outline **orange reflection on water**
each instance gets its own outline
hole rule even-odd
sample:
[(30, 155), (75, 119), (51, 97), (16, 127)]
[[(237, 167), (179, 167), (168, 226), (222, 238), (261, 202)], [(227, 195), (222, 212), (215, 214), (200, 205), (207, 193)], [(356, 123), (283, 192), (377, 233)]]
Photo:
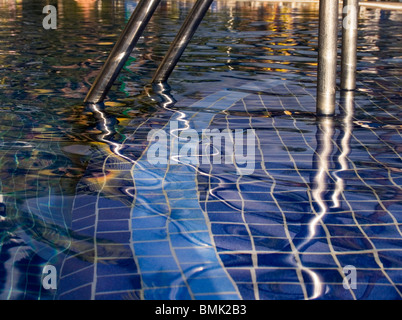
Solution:
[(75, 0), (75, 1), (81, 9), (85, 20), (89, 20), (91, 17), (94, 11), (97, 0)]

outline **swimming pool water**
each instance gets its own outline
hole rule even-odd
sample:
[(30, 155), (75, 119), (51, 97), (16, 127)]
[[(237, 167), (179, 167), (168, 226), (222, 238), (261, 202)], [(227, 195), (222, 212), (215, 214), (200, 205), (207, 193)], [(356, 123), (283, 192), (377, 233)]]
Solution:
[[(0, 2), (0, 295), (0, 299), (234, 299), (260, 300), (282, 299), (402, 299), (401, 100), (401, 12), (360, 7), (359, 23), (357, 91), (337, 94), (337, 115), (333, 118), (315, 118), (318, 5), (314, 3), (273, 3), (258, 1), (215, 1), (165, 88), (151, 88), (147, 85), (193, 3), (186, 1), (163, 1), (104, 104), (86, 107), (82, 102), (90, 86), (135, 6), (136, 1), (57, 1), (58, 21), (57, 30), (44, 30), (42, 26), (44, 1), (9, 0)], [(233, 157), (225, 158), (228, 150), (218, 146), (206, 130), (246, 141), (247, 133), (253, 133), (241, 152), (249, 162)], [(159, 141), (149, 137), (150, 132), (164, 136), (168, 162), (154, 163), (148, 157)], [(50, 265), (55, 267), (57, 288), (45, 289), (43, 268)], [(355, 270), (355, 286), (344, 288)], [(187, 148), (198, 151), (192, 159), (184, 153)], [(195, 133), (197, 141), (191, 145), (187, 136)], [(204, 150), (209, 150), (210, 162), (201, 157)]]

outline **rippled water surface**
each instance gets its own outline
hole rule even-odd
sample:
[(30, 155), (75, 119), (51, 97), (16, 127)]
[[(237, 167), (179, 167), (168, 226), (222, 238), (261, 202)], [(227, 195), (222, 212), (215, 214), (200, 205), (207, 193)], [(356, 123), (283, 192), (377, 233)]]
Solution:
[[(57, 30), (45, 30), (42, 26), (44, 1), (0, 0), (0, 299), (402, 299), (402, 238), (401, 87), (402, 39), (401, 12), (360, 7), (359, 23), (357, 91), (337, 95), (337, 116), (318, 120), (314, 115), (316, 79), (318, 4), (251, 1), (215, 1), (169, 81), (169, 86), (160, 90), (149, 87), (149, 82), (193, 3), (189, 1), (163, 1), (103, 105), (85, 106), (82, 101), (136, 5), (136, 1), (57, 0), (53, 3), (57, 8)], [(163, 149), (170, 158), (158, 163), (149, 161), (150, 152), (163, 159)], [(206, 131), (226, 135), (222, 147)], [(243, 151), (224, 148), (231, 142), (244, 142)], [(55, 278), (44, 277), (45, 266), (54, 266)], [(346, 286), (352, 273), (356, 275), (355, 286)]]

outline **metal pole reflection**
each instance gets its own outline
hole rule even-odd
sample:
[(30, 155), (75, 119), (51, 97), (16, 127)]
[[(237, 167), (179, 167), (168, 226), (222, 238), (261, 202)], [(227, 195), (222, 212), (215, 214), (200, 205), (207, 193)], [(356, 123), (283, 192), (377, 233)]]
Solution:
[[(330, 179), (330, 159), (333, 149), (334, 121), (333, 117), (317, 117), (317, 132), (316, 136), (317, 142), (317, 147), (313, 157), (313, 164), (312, 166), (315, 171), (313, 179), (312, 197), (319, 210), (312, 208), (316, 215), (308, 224), (307, 234), (303, 241), (297, 245), (297, 249), (301, 252), (306, 249), (309, 243), (312, 244), (317, 231), (317, 226), (328, 212), (328, 206), (326, 202), (325, 197), (328, 192), (329, 186), (328, 180)], [(308, 274), (312, 281), (312, 293), (307, 299), (316, 299), (322, 295), (324, 288), (320, 278), (318, 274), (309, 268), (302, 265), (300, 269)]]
[[(350, 143), (353, 127), (354, 91), (344, 91), (341, 93), (340, 112), (341, 119), (340, 140), (339, 148), (341, 152), (335, 161), (331, 161), (334, 150), (335, 120), (333, 117), (317, 117), (317, 133), (316, 135), (317, 145), (315, 153), (313, 157), (313, 169), (316, 170), (312, 180), (312, 197), (317, 207), (316, 212), (316, 216), (308, 223), (308, 234), (305, 240), (298, 246), (298, 250), (303, 250), (310, 241), (316, 236), (318, 224), (321, 223), (325, 216), (331, 209), (340, 207), (340, 196), (343, 194), (345, 186), (343, 178), (338, 174), (348, 169), (348, 162), (347, 158), (350, 152)], [(313, 293), (310, 299), (316, 298), (320, 296), (323, 289), (323, 285), (317, 275), (310, 269), (303, 267), (302, 270), (307, 272), (313, 278)], [(332, 206), (330, 207), (328, 203), (330, 198), (327, 196), (331, 194)], [(336, 183), (332, 191), (331, 180)], [(339, 169), (333, 171), (335, 163)]]
[(117, 156), (122, 158), (132, 163), (136, 163), (134, 160), (122, 154), (121, 151), (123, 147), (123, 143), (112, 141), (116, 134), (115, 126), (117, 122), (116, 117), (105, 113), (103, 104), (96, 104), (90, 103), (86, 105), (92, 112), (94, 116), (97, 121), (97, 128), (103, 133), (98, 136), (99, 140), (109, 145), (111, 152)]
[(344, 189), (344, 181), (339, 174), (343, 171), (348, 170), (349, 166), (348, 165), (347, 158), (350, 152), (350, 142), (353, 129), (354, 101), (354, 91), (341, 91), (341, 100), (340, 102), (342, 120), (341, 127), (340, 154), (337, 160), (340, 168), (332, 173), (336, 180), (335, 183), (335, 189), (332, 196), (332, 201), (333, 203), (332, 208), (337, 208), (340, 206), (339, 197), (343, 193)]
[(330, 157), (333, 150), (334, 120), (331, 116), (324, 118), (318, 118), (316, 140), (317, 138), (317, 145), (316, 152), (313, 158), (313, 167), (316, 171), (313, 181), (313, 185), (312, 196), (318, 207), (317, 215), (309, 224), (309, 234), (308, 239), (312, 239), (315, 235), (317, 225), (322, 219), (328, 211), (328, 206), (326, 202), (325, 197), (329, 190), (330, 168)]

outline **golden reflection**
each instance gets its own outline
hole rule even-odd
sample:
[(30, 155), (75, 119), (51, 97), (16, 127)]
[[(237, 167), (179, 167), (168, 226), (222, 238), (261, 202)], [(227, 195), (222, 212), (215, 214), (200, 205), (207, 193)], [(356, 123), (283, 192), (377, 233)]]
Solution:
[(85, 20), (87, 21), (90, 20), (94, 10), (95, 10), (95, 6), (98, 0), (74, 0), (78, 5), (81, 9)]
[[(246, 59), (253, 65), (243, 65), (241, 69), (252, 70), (258, 69), (266, 71), (289, 73), (295, 63), (285, 59), (277, 59), (277, 56), (295, 56), (294, 50), (301, 43), (296, 41), (297, 37), (294, 33), (299, 33), (299, 26), (300, 22), (306, 24), (310, 14), (318, 14), (318, 3), (312, 3), (290, 2), (266, 1), (226, 1), (222, 0), (216, 2), (216, 11), (229, 12), (228, 18), (230, 23), (226, 24), (229, 30), (235, 26), (234, 30), (238, 28), (249, 30), (255, 28), (259, 31), (266, 31), (266, 34), (261, 36), (261, 44), (258, 45), (267, 55)], [(231, 15), (236, 16), (237, 12), (241, 12), (241, 15), (247, 17), (242, 21), (236, 21), (233, 25)], [(292, 14), (295, 10), (305, 13), (299, 16)], [(256, 21), (262, 22), (254, 27), (251, 25)], [(233, 48), (229, 46), (227, 53), (231, 52)], [(238, 42), (244, 40), (235, 38)], [(316, 66), (316, 63), (310, 63), (310, 65)], [(236, 37), (236, 33), (232, 36)], [(245, 40), (249, 42), (253, 40)]]
[[(17, 17), (21, 9), (21, 6), (20, 1), (12, 0), (0, 0), (0, 33), (3, 31), (1, 27), (12, 21), (16, 21), (18, 17)], [(13, 31), (10, 35), (15, 36), (14, 32)], [(1, 53), (2, 49), (0, 47), (0, 55)]]

